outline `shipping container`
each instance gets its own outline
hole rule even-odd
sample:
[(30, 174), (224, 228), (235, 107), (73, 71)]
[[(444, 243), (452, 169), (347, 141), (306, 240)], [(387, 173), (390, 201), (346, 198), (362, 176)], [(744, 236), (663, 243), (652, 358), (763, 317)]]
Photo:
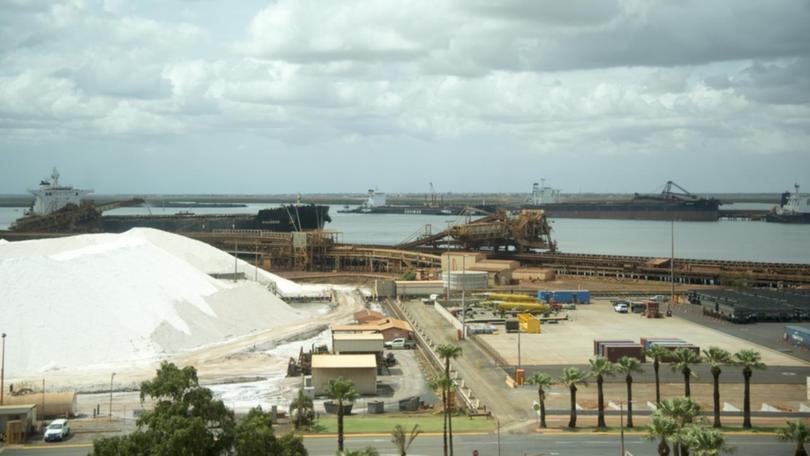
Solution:
[(612, 362), (616, 362), (621, 358), (626, 356), (638, 359), (641, 362), (645, 362), (645, 357), (642, 349), (639, 344), (607, 344), (603, 346), (602, 356), (603, 356)]
[(544, 290), (537, 292), (537, 298), (547, 303), (552, 301), (563, 304), (569, 303), (580, 304), (590, 304), (590, 292), (587, 290), (558, 290), (550, 291)]
[(618, 340), (604, 340), (595, 339), (593, 342), (593, 355), (600, 355), (602, 351), (602, 345), (609, 343), (618, 343), (627, 344), (634, 343), (634, 341), (626, 339)]
[(663, 341), (680, 342), (684, 342), (682, 339), (674, 337), (657, 337), (643, 337), (640, 339), (640, 343), (645, 349), (649, 348), (653, 341)]

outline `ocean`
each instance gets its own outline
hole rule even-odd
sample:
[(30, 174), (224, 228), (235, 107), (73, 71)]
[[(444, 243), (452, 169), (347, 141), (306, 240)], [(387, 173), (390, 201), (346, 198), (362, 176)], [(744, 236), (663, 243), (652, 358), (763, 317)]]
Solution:
[[(686, 258), (799, 263), (810, 264), (810, 225), (797, 225), (742, 221), (721, 221), (717, 222), (674, 222), (675, 257)], [(671, 223), (663, 221), (605, 220), (575, 219), (551, 219), (553, 239), (561, 252), (641, 256), (670, 257)], [(337, 214), (338, 206), (331, 206), (330, 215), (333, 220), (326, 228), (338, 232), (340, 242), (394, 245), (424, 232), (427, 225), (432, 232), (441, 231), (449, 224), (461, 221), (459, 217), (445, 216), (390, 214)], [(269, 204), (251, 204), (241, 208), (196, 208), (190, 210), (197, 214), (228, 213), (256, 213), (259, 209), (278, 206)], [(108, 213), (117, 214), (171, 214), (186, 210), (181, 208), (120, 208)], [(23, 213), (23, 208), (0, 208), (0, 229), (5, 229)], [(751, 204), (731, 207), (751, 208)]]

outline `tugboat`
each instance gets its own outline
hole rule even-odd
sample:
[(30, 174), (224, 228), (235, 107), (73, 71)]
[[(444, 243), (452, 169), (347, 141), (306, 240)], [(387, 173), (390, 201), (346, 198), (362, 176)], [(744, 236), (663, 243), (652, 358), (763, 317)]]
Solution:
[(803, 195), (799, 193), (799, 184), (794, 184), (795, 191), (792, 193), (788, 191), (784, 192), (781, 196), (780, 205), (767, 214), (765, 218), (766, 222), (804, 224), (810, 223), (810, 195)]

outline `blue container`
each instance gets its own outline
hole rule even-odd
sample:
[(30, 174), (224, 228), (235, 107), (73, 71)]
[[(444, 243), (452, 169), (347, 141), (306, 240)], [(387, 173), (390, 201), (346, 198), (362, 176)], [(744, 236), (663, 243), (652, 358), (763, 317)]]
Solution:
[(570, 303), (581, 304), (590, 304), (590, 292), (587, 290), (556, 290), (554, 291), (537, 291), (537, 298), (542, 301), (548, 303), (553, 299), (555, 303), (566, 304)]
[(795, 345), (801, 346), (806, 348), (810, 348), (810, 329), (805, 328), (796, 326), (785, 326), (785, 330), (784, 335), (785, 340)]
[(666, 345), (671, 345), (682, 344), (686, 345), (686, 342), (684, 340), (677, 338), (670, 339), (649, 339), (645, 341), (644, 346), (645, 349), (649, 349), (653, 345), (657, 345), (661, 344)]

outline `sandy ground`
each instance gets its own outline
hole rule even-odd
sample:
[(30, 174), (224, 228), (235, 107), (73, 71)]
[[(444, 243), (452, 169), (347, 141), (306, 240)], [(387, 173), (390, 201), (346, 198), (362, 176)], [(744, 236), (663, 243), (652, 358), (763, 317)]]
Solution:
[[(297, 335), (322, 329), (335, 322), (351, 320), (353, 312), (365, 306), (363, 299), (359, 292), (337, 292), (337, 305), (331, 312), (291, 325), (258, 332), (217, 345), (204, 347), (164, 358), (181, 366), (193, 365), (197, 368), (201, 383), (222, 383), (241, 378), (253, 379), (266, 377), (268, 372), (280, 369), (286, 373), (287, 360), (273, 357), (263, 352)], [(136, 364), (121, 364), (98, 367), (92, 369), (69, 369), (48, 372), (46, 376), (46, 389), (51, 390), (78, 390), (84, 392), (109, 391), (111, 373), (115, 372), (114, 384), (116, 389), (136, 389), (141, 381), (153, 377), (160, 360)], [(15, 379), (21, 381), (33, 379)]]
[[(585, 364), (593, 357), (593, 339), (627, 339), (638, 341), (641, 337), (652, 336), (676, 337), (703, 348), (717, 346), (733, 353), (743, 348), (751, 348), (761, 353), (763, 362), (770, 366), (809, 366), (807, 362), (774, 350), (678, 317), (654, 319), (641, 318), (638, 314), (620, 314), (615, 312), (607, 300), (595, 300), (593, 304), (578, 306), (577, 310), (570, 312), (572, 321), (542, 325), (542, 334), (521, 334), (521, 360), (523, 364), (538, 365), (562, 365)], [(502, 333), (480, 336), (480, 340), (495, 349), (510, 364), (517, 364), (517, 334)]]

